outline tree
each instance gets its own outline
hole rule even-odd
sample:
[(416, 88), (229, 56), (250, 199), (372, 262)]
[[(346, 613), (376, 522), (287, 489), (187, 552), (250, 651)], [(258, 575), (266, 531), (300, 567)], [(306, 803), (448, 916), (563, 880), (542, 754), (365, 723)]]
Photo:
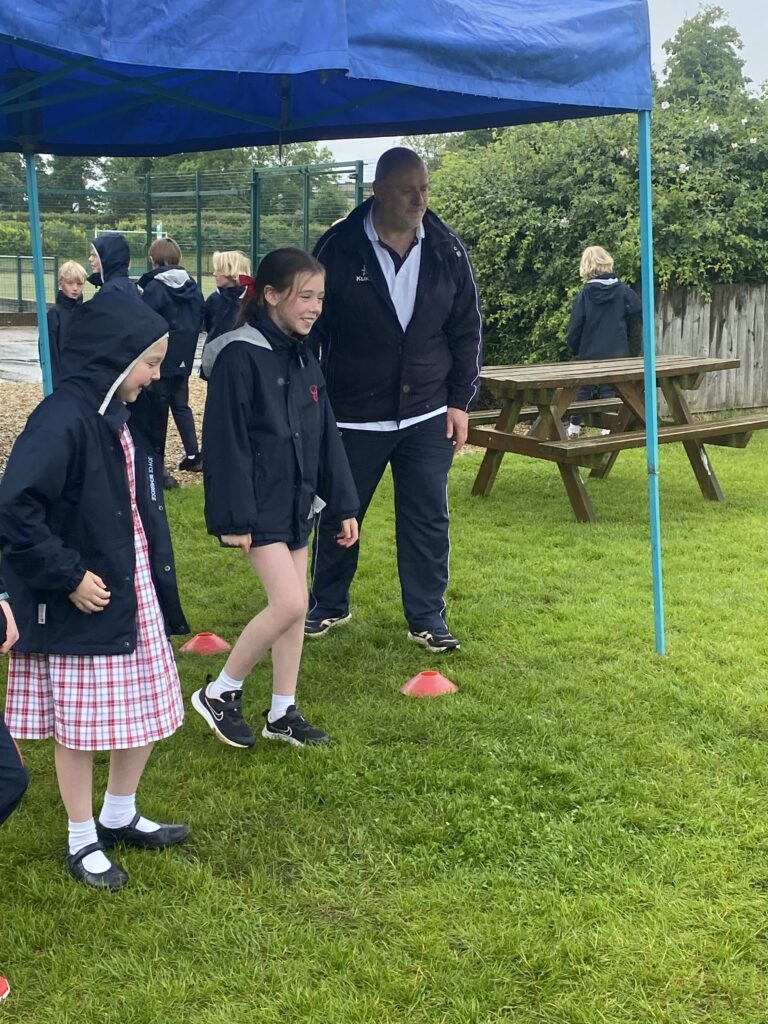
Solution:
[(726, 13), (720, 6), (705, 6), (694, 16), (684, 21), (673, 39), (665, 42), (663, 48), (667, 56), (664, 68), (664, 82), (658, 93), (658, 98), (663, 101), (684, 101), (705, 103), (711, 110), (726, 109), (736, 100), (746, 97), (749, 80), (743, 74), (744, 61), (737, 54), (744, 47), (739, 32), (725, 21)]
[(0, 156), (0, 188), (26, 188), (26, 182), (24, 166), (21, 156), (16, 153), (2, 153)]

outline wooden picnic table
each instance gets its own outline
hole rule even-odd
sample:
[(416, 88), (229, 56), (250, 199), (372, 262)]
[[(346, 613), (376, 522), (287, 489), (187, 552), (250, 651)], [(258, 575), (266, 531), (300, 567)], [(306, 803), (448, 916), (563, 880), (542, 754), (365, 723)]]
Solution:
[[(471, 493), (489, 496), (505, 452), (556, 462), (577, 520), (593, 523), (597, 519), (580, 473), (580, 467), (589, 467), (593, 477), (606, 478), (622, 449), (646, 446), (646, 417), (643, 382), (644, 368), (642, 357), (532, 365), (489, 366), (482, 371), (481, 379), (500, 401), (500, 409), (491, 413), (471, 414), (468, 442), (487, 449)], [(682, 442), (704, 497), (720, 502), (724, 497), (703, 443), (745, 448), (755, 430), (768, 428), (768, 416), (756, 414), (709, 421), (694, 421), (683, 392), (699, 388), (705, 374), (739, 367), (740, 360), (659, 355), (656, 361), (657, 386), (662, 390), (671, 418), (659, 425), (659, 443)], [(589, 424), (611, 431), (606, 436), (567, 438), (562, 417), (579, 412)], [(616, 398), (578, 402), (574, 401), (583, 385), (611, 384), (616, 393)], [(516, 424), (528, 422), (526, 433), (514, 433)]]

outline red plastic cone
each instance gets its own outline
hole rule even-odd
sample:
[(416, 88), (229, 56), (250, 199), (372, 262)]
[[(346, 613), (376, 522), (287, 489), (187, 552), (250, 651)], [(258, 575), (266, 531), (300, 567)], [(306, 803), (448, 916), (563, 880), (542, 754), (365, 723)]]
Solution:
[(195, 635), (180, 648), (182, 652), (204, 655), (210, 655), (220, 653), (231, 649), (231, 645), (222, 638), (211, 632), (201, 632)]
[(435, 670), (426, 670), (421, 672), (402, 686), (400, 692), (407, 696), (416, 697), (434, 697), (458, 691), (458, 686), (446, 677)]

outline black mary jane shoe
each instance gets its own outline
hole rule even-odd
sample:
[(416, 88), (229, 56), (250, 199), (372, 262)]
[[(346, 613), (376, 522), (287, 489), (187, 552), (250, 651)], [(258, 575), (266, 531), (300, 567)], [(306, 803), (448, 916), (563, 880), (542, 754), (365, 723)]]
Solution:
[(103, 872), (91, 872), (83, 866), (83, 859), (91, 853), (98, 851), (106, 854), (104, 845), (99, 841), (88, 845), (74, 854), (67, 854), (66, 859), (67, 867), (73, 878), (91, 887), (112, 890), (121, 889), (128, 881), (128, 875), (117, 865), (110, 861), (110, 868)]
[(158, 828), (151, 832), (144, 832), (135, 827), (141, 815), (137, 813), (128, 825), (117, 828), (107, 828), (97, 818), (96, 825), (97, 834), (102, 844), (108, 849), (115, 845), (120, 844), (149, 849), (162, 849), (182, 842), (189, 834), (189, 826), (182, 824), (160, 824)]

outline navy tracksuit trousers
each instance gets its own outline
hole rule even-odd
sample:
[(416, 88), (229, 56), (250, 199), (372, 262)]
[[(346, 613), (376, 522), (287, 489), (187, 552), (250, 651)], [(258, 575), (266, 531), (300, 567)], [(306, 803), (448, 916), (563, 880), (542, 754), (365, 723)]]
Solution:
[[(411, 631), (444, 628), (444, 594), (448, 583), (449, 543), (449, 523), (447, 497), (447, 478), (453, 456), (453, 441), (446, 437), (446, 415), (441, 414), (417, 424), (395, 431), (373, 431), (342, 428), (341, 434), (360, 499), (359, 523), (363, 518), (387, 465), (391, 466), (394, 488), (397, 560), (405, 616)], [(340, 524), (321, 515), (314, 539), (312, 581), (308, 618), (315, 619), (343, 616), (349, 611), (349, 590), (358, 565), (359, 545), (344, 549), (335, 542)]]

